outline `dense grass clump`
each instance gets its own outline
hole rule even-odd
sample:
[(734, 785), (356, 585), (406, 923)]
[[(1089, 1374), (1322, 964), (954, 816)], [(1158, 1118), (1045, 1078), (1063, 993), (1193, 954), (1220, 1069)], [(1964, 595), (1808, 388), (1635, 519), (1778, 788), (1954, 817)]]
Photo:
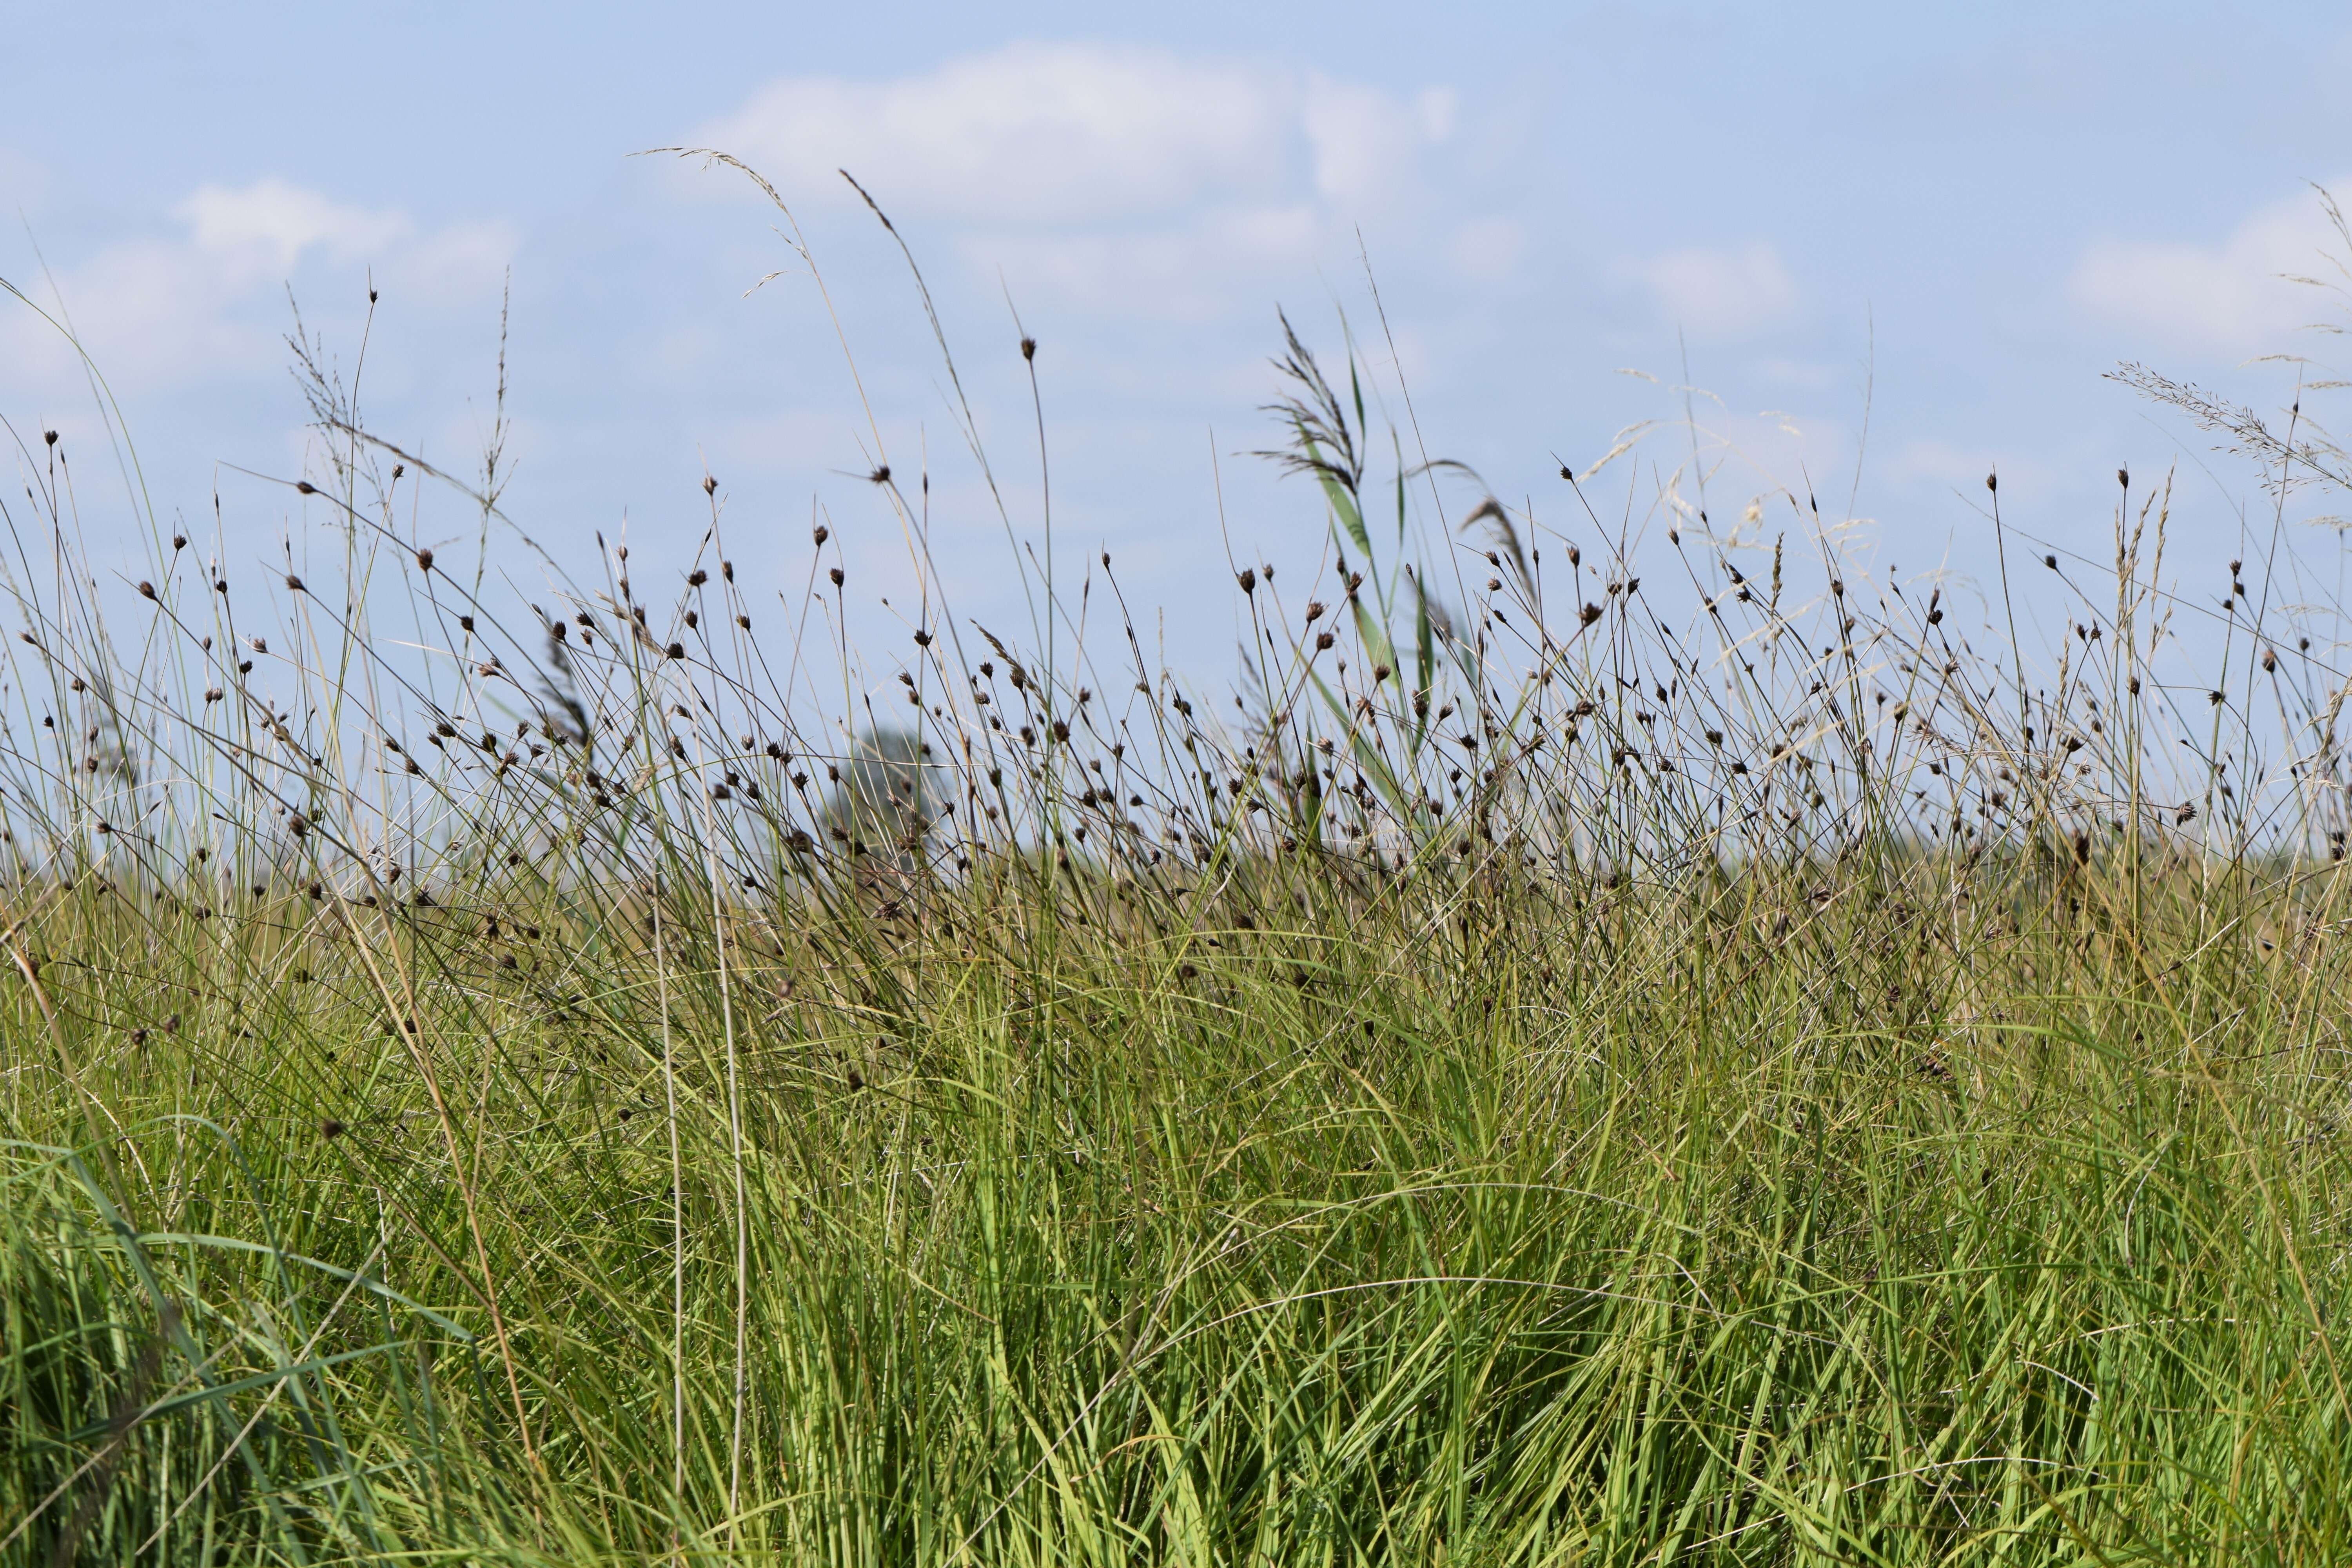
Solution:
[[(2120, 484), (2112, 561), (2036, 561), (2065, 626), (2045, 655), (2015, 636), (2022, 586), (1990, 596), (2007, 641), (1961, 637), (1937, 578), (1873, 582), (1851, 531), (1769, 486), (1727, 527), (1663, 477), (1649, 560), (1581, 503), (1596, 474), (1563, 470), (1564, 531), (1419, 458), (1374, 480), (1360, 372), (1336, 382), (1289, 336), (1278, 455), (1317, 491), (1329, 547), (1312, 583), (1236, 563), (1245, 659), (1232, 725), (1213, 721), (1126, 621), (1109, 558), (1031, 584), (1038, 616), (1021, 637), (959, 616), (929, 563), (924, 476), (872, 475), (923, 590), (898, 647), (857, 648), (831, 523), (781, 613), (736, 576), (715, 481), (703, 550), (679, 583), (633, 584), (625, 546), (510, 602), (491, 566), (419, 547), (411, 488), (446, 478), (370, 432), (312, 344), (300, 344), (320, 438), (301, 493), (341, 552), (249, 579), (158, 528), (146, 579), (100, 583), (80, 551), (64, 443), (27, 443), (13, 531), (0, 981), (0, 1559), (28, 1562), (1595, 1563), (2339, 1563), (2352, 1546), (2352, 1415), (2336, 1331), (2347, 1302), (2343, 676), (2234, 562), (2206, 677), (2184, 670), (2161, 566), (2168, 500)], [(497, 454), (466, 497), (499, 530)], [(2045, 554), (1991, 519), (2004, 563)]]

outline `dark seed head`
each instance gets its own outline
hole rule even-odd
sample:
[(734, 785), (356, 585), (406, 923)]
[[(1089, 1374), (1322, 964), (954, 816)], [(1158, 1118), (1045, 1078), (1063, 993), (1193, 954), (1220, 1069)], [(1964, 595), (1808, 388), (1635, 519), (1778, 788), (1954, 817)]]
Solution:
[(294, 487), (299, 493), (306, 496), (317, 493), (314, 486), (307, 480), (298, 480)]
[(701, 485), (707, 495), (715, 495), (716, 484), (716, 479), (707, 474)]
[[(1034, 362), (1037, 345), (1034, 337), (1024, 335), (1020, 342), (1020, 349), (1024, 362)], [(55, 435), (51, 432), (50, 439), (54, 442)]]
[(433, 568), (435, 557), (434, 552), (429, 548), (420, 548), (416, 552), (415, 559), (420, 569), (429, 573)]
[(346, 1124), (340, 1120), (327, 1119), (321, 1122), (320, 1129), (322, 1137), (331, 1141), (340, 1137), (347, 1131)]

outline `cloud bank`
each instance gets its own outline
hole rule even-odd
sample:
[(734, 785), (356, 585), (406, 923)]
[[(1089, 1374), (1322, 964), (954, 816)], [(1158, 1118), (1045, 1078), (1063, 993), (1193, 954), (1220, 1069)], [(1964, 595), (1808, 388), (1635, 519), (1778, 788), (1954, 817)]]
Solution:
[[(458, 303), (495, 293), (518, 241), (510, 226), (498, 223), (459, 224), (425, 231), (401, 211), (354, 206), (272, 176), (240, 186), (204, 184), (173, 207), (176, 231), (110, 244), (38, 288), (13, 280), (75, 334), (106, 378), (121, 391), (150, 391), (275, 368), (282, 363), (283, 289), (314, 261), (366, 268), (380, 285), (428, 306)], [(11, 355), (31, 384), (55, 393), (82, 385), (78, 358), (57, 328), (18, 308), (0, 314), (0, 352)]]
[(2107, 240), (2091, 246), (2079, 259), (2069, 280), (2069, 297), (2078, 308), (2106, 321), (2133, 329), (2165, 347), (2232, 357), (2285, 351), (2295, 330), (2339, 310), (2342, 302), (2294, 279), (2315, 277), (2342, 286), (2348, 280), (2336, 259), (2352, 250), (2352, 243), (2332, 221), (2322, 201), (2307, 193), (2260, 207), (2217, 243)]
[(1514, 225), (1464, 198), (1450, 163), (1462, 117), (1455, 95), (1441, 84), (1402, 94), (1367, 84), (1232, 61), (1189, 59), (1158, 49), (1079, 44), (1018, 44), (894, 79), (797, 77), (772, 82), (697, 135), (767, 174), (792, 201), (839, 205), (857, 201), (838, 171), (846, 170), (896, 218), (947, 226), (954, 247), (976, 269), (1081, 309), (1192, 321), (1264, 300), (1267, 281), (1349, 247), (1357, 225), (1405, 217), (1436, 226), (1434, 253), (1453, 258), (1461, 276), (1493, 282), (1515, 268), (1525, 247)]

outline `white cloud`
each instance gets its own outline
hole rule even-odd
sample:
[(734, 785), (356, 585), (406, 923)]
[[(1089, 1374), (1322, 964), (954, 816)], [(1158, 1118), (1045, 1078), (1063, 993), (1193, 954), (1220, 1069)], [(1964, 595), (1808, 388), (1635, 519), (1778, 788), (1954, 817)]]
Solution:
[[(58, 275), (55, 296), (40, 295), (44, 307), (61, 310), (104, 375), (121, 390), (142, 389), (264, 367), (280, 358), (278, 289), (314, 258), (346, 267), (366, 264), (379, 286), (432, 304), (474, 298), (495, 287), (516, 241), (510, 228), (496, 224), (460, 225), (422, 234), (405, 214), (347, 205), (273, 177), (241, 187), (204, 185), (174, 208), (181, 234), (117, 242)], [(73, 352), (53, 329), (20, 308), (0, 315), (0, 349), (51, 388), (71, 387), (79, 381)]]
[(1795, 310), (1798, 290), (1772, 244), (1758, 240), (1734, 249), (1690, 248), (1671, 252), (1629, 265), (1623, 271), (1648, 288), (1663, 314), (1695, 337), (1722, 340), (1749, 336), (1784, 322)]
[(521, 240), (514, 226), (501, 220), (456, 224), (419, 237), (414, 243), (393, 249), (379, 270), (379, 280), (396, 286), (404, 296), (436, 304), (455, 303), (483, 298), (501, 286)]
[(1241, 66), (1189, 64), (1157, 51), (1075, 45), (1019, 45), (949, 63), (923, 75), (874, 82), (823, 78), (787, 79), (762, 89), (741, 110), (703, 132), (709, 143), (739, 155), (779, 183), (789, 199), (852, 199), (835, 171), (845, 167), (890, 210), (1003, 222), (1104, 218), (1153, 212), (1182, 205), (1206, 190), (1271, 190), (1279, 178), (1265, 153), (1283, 140), (1283, 87), (1279, 79)]
[(1299, 109), (1299, 121), (1311, 150), (1311, 163), (1316, 191), (1328, 202), (1356, 209), (1389, 203), (1415, 183), (1416, 163), (1423, 146), (1444, 141), (1453, 130), (1456, 103), (1449, 89), (1427, 89), (1409, 106), (1376, 88), (1331, 80), (1318, 73), (1308, 77)]
[(1331, 226), (1310, 205), (1297, 204), (1217, 208), (1181, 226), (1139, 233), (992, 234), (970, 237), (961, 247), (982, 268), (1002, 268), (1020, 296), (1050, 298), (1062, 305), (1124, 316), (1192, 321), (1213, 318), (1226, 309), (1241, 285), (1307, 265), (1331, 235)]
[[(1157, 49), (1077, 44), (1020, 44), (896, 79), (796, 78), (775, 81), (697, 137), (768, 174), (790, 202), (856, 203), (835, 170), (847, 168), (893, 217), (938, 221), (977, 275), (1003, 278), (1024, 301), (1047, 300), (1079, 310), (1191, 323), (1255, 307), (1321, 262), (1353, 255), (1357, 223), (1405, 211), (1426, 216), (1454, 184), (1433, 176), (1432, 156), (1455, 138), (1458, 103), (1442, 86), (1402, 95), (1367, 84), (1226, 60), (1189, 59)], [(1450, 257), (1470, 276), (1496, 278), (1516, 262), (1520, 239), (1507, 221), (1492, 219), (1459, 231)]]
[(1527, 242), (1524, 226), (1517, 218), (1492, 216), (1469, 220), (1457, 227), (1446, 246), (1446, 258), (1457, 273), (1470, 281), (1485, 283), (1498, 282), (1513, 275), (1524, 255)]
[(771, 83), (737, 111), (698, 133), (706, 143), (736, 154), (773, 179), (790, 200), (855, 201), (835, 170), (847, 169), (892, 213), (1005, 225), (1104, 223), (1169, 216), (1201, 203), (1261, 205), (1312, 195), (1355, 216), (1415, 185), (1421, 153), (1452, 135), (1456, 110), (1452, 92), (1434, 87), (1406, 101), (1374, 87), (1228, 62), (1187, 60), (1158, 49), (1075, 44), (1024, 44), (952, 61), (927, 73), (883, 80), (796, 77)]
[(404, 215), (373, 211), (341, 205), (274, 177), (240, 188), (204, 185), (174, 210), (189, 227), (189, 239), (196, 250), (234, 262), (283, 274), (313, 247), (322, 247), (334, 259), (346, 261), (377, 256), (409, 235), (412, 226)]
[(2284, 350), (2288, 335), (2323, 312), (2311, 289), (2289, 281), (2280, 274), (2310, 276), (2329, 271), (2326, 253), (2345, 249), (2316, 196), (2308, 194), (2266, 205), (2250, 216), (2219, 244), (2108, 240), (2089, 247), (2074, 269), (2068, 292), (2079, 308), (2106, 320), (2142, 331), (2168, 345), (2235, 356)]

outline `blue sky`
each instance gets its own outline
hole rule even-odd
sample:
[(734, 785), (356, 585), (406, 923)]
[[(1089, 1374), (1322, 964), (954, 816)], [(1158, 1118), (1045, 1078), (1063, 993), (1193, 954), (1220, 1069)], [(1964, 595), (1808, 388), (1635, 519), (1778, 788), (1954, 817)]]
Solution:
[[(2320, 269), (2326, 234), (2310, 181), (2352, 188), (2352, 22), (2339, 7), (1205, 5), (1170, 7), (396, 5), (366, 7), (6, 5), (0, 142), (0, 276), (65, 306), (126, 408), (159, 510), (210, 523), (216, 485), (231, 562), (321, 533), (289, 494), (235, 471), (302, 472), (304, 408), (285, 370), (289, 289), (339, 363), (353, 366), (368, 279), (383, 290), (362, 388), (375, 428), (464, 469), (488, 420), (501, 287), (512, 276), (510, 513), (585, 572), (594, 529), (669, 559), (700, 537), (704, 465), (719, 479), (738, 569), (796, 587), (817, 507), (877, 592), (903, 580), (899, 531), (858, 472), (875, 443), (817, 292), (791, 265), (770, 214), (740, 179), (629, 153), (675, 142), (725, 145), (774, 177), (812, 242), (894, 467), (933, 469), (936, 545), (968, 614), (1007, 616), (1017, 601), (1003, 531), (952, 425), (929, 332), (896, 249), (831, 171), (846, 165), (891, 213), (924, 266), (1020, 531), (1034, 532), (1037, 455), (1011, 310), (1038, 340), (1058, 537), (1069, 552), (1107, 546), (1179, 666), (1213, 678), (1232, 647), (1226, 551), (1311, 567), (1324, 537), (1314, 497), (1245, 454), (1268, 443), (1277, 304), (1335, 358), (1343, 310), (1384, 382), (1394, 374), (1362, 283), (1369, 251), (1429, 452), (1465, 460), (1547, 525), (1577, 533), (1551, 454), (1585, 465), (1634, 423), (1679, 414), (1685, 373), (1720, 454), (1716, 507), (1811, 482), (1828, 509), (1869, 517), (1883, 562), (1982, 565), (1981, 474), (1998, 463), (2011, 521), (2096, 558), (2109, 531), (2115, 468), (2181, 468), (2180, 560), (2231, 554), (2259, 489), (2185, 423), (2101, 377), (2124, 359), (2282, 406), (2295, 374), (2258, 355), (2330, 351), (2300, 329), (2334, 304), (2274, 275)], [(37, 321), (0, 312), (0, 414), (95, 441), (88, 387)], [(1604, 480), (1620, 505), (1688, 452), (1680, 434), (1621, 458)], [(89, 486), (86, 524), (132, 560), (127, 510)], [(419, 521), (428, 540), (469, 534), (456, 507)], [(2297, 535), (2332, 563), (2335, 535)]]

